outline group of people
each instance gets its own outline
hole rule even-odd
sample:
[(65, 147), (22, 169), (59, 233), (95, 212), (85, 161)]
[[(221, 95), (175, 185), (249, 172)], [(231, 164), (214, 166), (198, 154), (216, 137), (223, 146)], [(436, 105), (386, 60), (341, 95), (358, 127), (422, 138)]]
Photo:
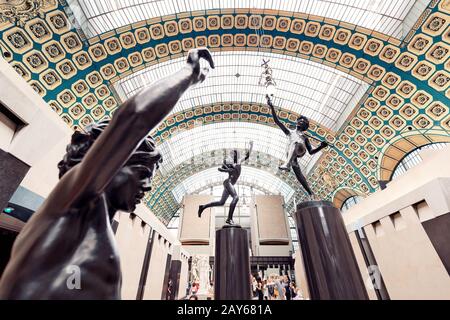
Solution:
[(272, 274), (266, 279), (262, 279), (258, 276), (256, 277), (252, 276), (252, 282), (253, 296), (255, 300), (304, 300), (301, 289), (296, 286), (295, 282), (290, 280), (289, 276), (285, 275), (280, 275)]
[[(196, 297), (199, 293), (200, 288), (200, 284), (199, 281), (195, 280), (191, 281), (190, 281), (187, 288), (187, 295), (189, 296), (196, 295)], [(214, 294), (214, 286), (212, 281), (210, 281), (208, 285), (206, 294), (208, 297), (212, 297)]]

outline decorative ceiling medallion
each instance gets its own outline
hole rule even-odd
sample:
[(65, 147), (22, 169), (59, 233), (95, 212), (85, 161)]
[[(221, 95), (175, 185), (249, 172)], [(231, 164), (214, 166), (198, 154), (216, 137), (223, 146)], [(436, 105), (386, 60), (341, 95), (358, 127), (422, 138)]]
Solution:
[(24, 26), (25, 22), (37, 16), (43, 18), (45, 12), (47, 8), (56, 6), (56, 0), (0, 0), (0, 23), (5, 22), (16, 23), (20, 25), (20, 26)]

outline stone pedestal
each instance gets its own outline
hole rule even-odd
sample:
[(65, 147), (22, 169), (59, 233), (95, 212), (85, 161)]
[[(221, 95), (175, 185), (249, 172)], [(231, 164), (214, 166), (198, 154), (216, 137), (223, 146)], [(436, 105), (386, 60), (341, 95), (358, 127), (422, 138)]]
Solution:
[(351, 245), (340, 211), (329, 202), (323, 201), (309, 201), (297, 205), (296, 220), (300, 245), (303, 257), (311, 300), (339, 300), (343, 299), (354, 300), (367, 300), (368, 296)]
[(215, 266), (214, 296), (215, 300), (250, 300), (251, 296), (249, 248), (247, 231), (239, 226), (225, 226), (216, 231), (215, 258)]

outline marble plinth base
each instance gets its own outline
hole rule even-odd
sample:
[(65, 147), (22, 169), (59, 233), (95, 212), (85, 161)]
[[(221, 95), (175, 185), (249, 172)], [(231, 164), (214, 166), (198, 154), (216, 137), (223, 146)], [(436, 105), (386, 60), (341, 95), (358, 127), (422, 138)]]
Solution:
[(367, 300), (368, 296), (351, 245), (340, 211), (329, 202), (323, 201), (308, 201), (297, 205), (296, 220), (300, 246), (302, 252), (311, 300), (317, 300)]
[(239, 226), (226, 226), (216, 231), (215, 258), (215, 263), (214, 300), (251, 300), (249, 248), (247, 231)]

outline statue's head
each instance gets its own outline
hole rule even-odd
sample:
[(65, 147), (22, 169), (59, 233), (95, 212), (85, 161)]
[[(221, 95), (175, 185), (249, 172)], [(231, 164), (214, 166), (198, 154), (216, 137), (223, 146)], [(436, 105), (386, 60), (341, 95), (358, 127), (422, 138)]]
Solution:
[(237, 163), (237, 162), (239, 158), (239, 151), (237, 150), (231, 150), (230, 153), (229, 158), (226, 162), (229, 164)]
[(304, 116), (299, 116), (297, 120), (297, 126), (296, 124), (297, 130), (303, 131), (307, 131), (309, 127), (309, 120), (308, 118)]
[[(150, 184), (152, 178), (162, 159), (158, 150), (156, 150), (154, 141), (149, 135), (141, 142), (136, 150), (121, 169), (111, 180), (105, 191), (108, 203), (113, 209), (128, 212), (133, 212), (142, 199), (145, 193), (151, 190)], [(71, 142), (67, 147), (67, 152), (63, 159), (58, 165), (60, 178), (73, 167), (82, 161), (83, 158), (95, 141), (106, 128), (110, 121), (106, 120), (86, 127), (85, 132), (76, 131), (72, 136)]]

